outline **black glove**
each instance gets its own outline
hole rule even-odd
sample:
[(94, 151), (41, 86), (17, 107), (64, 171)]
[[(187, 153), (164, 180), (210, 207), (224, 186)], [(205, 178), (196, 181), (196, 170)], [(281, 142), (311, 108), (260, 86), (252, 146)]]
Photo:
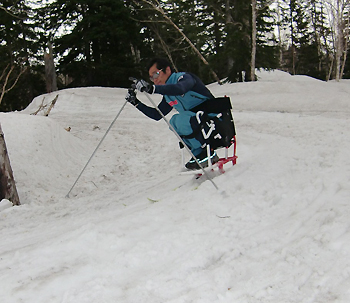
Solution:
[(144, 80), (143, 79), (135, 81), (135, 83), (136, 89), (140, 91), (141, 92), (145, 92), (151, 94), (153, 94), (155, 87)]
[(129, 88), (128, 91), (128, 92), (125, 98), (128, 102), (135, 106), (139, 104), (141, 102), (137, 99), (135, 91), (133, 88)]

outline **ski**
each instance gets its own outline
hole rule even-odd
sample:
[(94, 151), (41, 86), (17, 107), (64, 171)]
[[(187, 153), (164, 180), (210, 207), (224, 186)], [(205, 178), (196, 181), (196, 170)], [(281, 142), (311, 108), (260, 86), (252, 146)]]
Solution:
[[(205, 172), (208, 173), (216, 171), (218, 171), (220, 175), (225, 173), (224, 166), (227, 163), (232, 162), (232, 165), (235, 165), (237, 160), (237, 156), (235, 154), (234, 156), (225, 158), (219, 158), (219, 160), (215, 163), (208, 167), (204, 168)], [(194, 175), (195, 178), (198, 179), (203, 175), (203, 172), (200, 170), (184, 170), (179, 173), (181, 175), (187, 176), (185, 175)]]

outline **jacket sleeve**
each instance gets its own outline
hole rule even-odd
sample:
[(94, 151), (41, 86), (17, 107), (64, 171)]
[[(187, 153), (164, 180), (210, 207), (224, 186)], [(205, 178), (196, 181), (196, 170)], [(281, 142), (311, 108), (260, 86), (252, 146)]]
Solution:
[(178, 80), (178, 82), (174, 84), (156, 85), (155, 84), (155, 89), (154, 93), (158, 93), (158, 94), (174, 96), (179, 95), (183, 95), (194, 87), (196, 83), (195, 79), (190, 74), (186, 73), (185, 74), (181, 76)]
[[(141, 102), (136, 106), (136, 107), (148, 117), (157, 121), (159, 121), (162, 117), (161, 115), (156, 108), (150, 107)], [(159, 110), (163, 113), (164, 116), (168, 114), (172, 109), (172, 107), (168, 104), (164, 98), (161, 101), (158, 106)]]

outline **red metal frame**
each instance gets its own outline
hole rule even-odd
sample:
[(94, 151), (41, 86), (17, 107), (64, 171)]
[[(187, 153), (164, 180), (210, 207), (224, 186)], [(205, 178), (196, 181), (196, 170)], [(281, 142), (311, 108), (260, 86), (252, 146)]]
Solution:
[[(236, 155), (236, 137), (235, 135), (232, 139), (233, 147), (233, 156), (232, 156), (225, 158), (221, 158), (214, 164), (218, 166), (219, 170), (221, 173), (225, 173), (225, 171), (223, 168), (224, 164), (229, 163), (227, 162), (232, 162), (232, 165), (235, 165), (238, 157)], [(229, 147), (226, 147), (226, 149), (229, 149)]]
[[(223, 168), (224, 164), (229, 163), (227, 162), (232, 162), (232, 165), (235, 165), (238, 157), (236, 155), (236, 139), (235, 135), (232, 139), (233, 149), (233, 156), (223, 158), (219, 158), (218, 162), (217, 162), (212, 166), (211, 170), (214, 171), (214, 168), (217, 166), (221, 174), (225, 173), (225, 170)], [(198, 178), (202, 176), (202, 174), (203, 173), (199, 172), (196, 174), (196, 178)], [(229, 147), (225, 147), (228, 152)]]

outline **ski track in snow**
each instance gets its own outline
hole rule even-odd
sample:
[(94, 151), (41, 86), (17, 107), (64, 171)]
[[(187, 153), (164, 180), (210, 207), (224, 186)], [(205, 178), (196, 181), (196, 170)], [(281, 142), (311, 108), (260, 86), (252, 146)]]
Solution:
[[(226, 174), (210, 173), (220, 192), (204, 177), (196, 180), (191, 176), (180, 176), (181, 156), (176, 138), (163, 121), (152, 121), (128, 104), (125, 108), (68, 198), (65, 196), (123, 104), (126, 90), (117, 88), (84, 88), (64, 90), (36, 98), (25, 111), (13, 113), (0, 113), (0, 117), (22, 205), (18, 207), (6, 208), (0, 212), (0, 301), (8, 303), (30, 302), (147, 302), (151, 303), (214, 302), (266, 302), (270, 303), (293, 302), (346, 303), (350, 301), (350, 215), (349, 106), (349, 82), (327, 83), (303, 76), (291, 76), (282, 72), (262, 72), (258, 82), (208, 86), (216, 96), (228, 94), (231, 98), (237, 133), (237, 166), (225, 165)], [(48, 117), (31, 115), (43, 101), (49, 102), (59, 93), (58, 101)], [(63, 130), (70, 125), (71, 132)]]

